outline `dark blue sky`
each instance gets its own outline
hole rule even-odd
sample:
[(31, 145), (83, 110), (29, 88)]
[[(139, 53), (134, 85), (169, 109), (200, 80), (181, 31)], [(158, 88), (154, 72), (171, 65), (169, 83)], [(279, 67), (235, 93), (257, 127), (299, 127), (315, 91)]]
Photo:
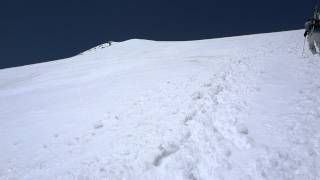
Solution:
[(190, 40), (211, 38), (278, 31), (299, 29), (303, 28), (304, 22), (311, 15), (316, 1), (310, 0), (291, 1), (287, 0), (267, 0), (263, 1), (253, 0), (236, 1), (232, 0), (173, 0), (169, 1), (163, 0), (128, 0), (124, 1), (118, 0), (106, 0), (102, 1), (86, 0), (44, 0), (40, 1), (24, 0), (1, 0), (0, 5), (0, 68), (4, 68), (36, 63), (59, 59), (72, 56), (109, 40), (114, 41), (120, 41), (135, 38), (158, 40)]

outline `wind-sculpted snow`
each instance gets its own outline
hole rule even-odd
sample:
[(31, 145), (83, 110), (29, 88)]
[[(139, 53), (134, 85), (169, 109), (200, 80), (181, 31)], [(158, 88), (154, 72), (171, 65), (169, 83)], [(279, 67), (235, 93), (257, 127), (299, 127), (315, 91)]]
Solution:
[(168, 180), (238, 180), (315, 180), (320, 179), (320, 58), (309, 53), (302, 54), (303, 44), (303, 31), (293, 31), (198, 41), (174, 42), (159, 42), (143, 40), (130, 40), (68, 59), (47, 63), (1, 70), (0, 77), (0, 179), (53, 179)]

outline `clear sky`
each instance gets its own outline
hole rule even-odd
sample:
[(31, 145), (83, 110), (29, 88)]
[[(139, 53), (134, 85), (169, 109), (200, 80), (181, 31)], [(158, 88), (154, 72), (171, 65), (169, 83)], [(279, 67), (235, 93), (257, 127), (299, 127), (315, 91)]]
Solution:
[(167, 0), (106, 0), (102, 1), (86, 0), (44, 0), (40, 1), (24, 0), (0, 0), (0, 68), (4, 68), (24, 65), (70, 57), (107, 41), (121, 41), (134, 38), (157, 40), (191, 40), (250, 34), (300, 29), (304, 28), (304, 23), (307, 18), (312, 15), (316, 0), (244, 0), (240, 1), (236, 0)]

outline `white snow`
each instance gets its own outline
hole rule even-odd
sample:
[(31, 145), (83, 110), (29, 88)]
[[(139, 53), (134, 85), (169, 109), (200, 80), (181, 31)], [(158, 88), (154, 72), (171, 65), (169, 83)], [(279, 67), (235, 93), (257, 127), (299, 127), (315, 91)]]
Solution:
[(274, 180), (320, 180), (320, 56), (311, 56), (308, 51), (302, 55), (303, 43), (303, 30), (292, 31), (196, 41), (174, 42), (160, 42), (144, 40), (130, 40), (114, 44), (109, 47), (99, 48), (71, 58), (52, 62), (0, 70), (0, 179), (36, 180), (51, 179), (165, 180), (257, 180), (261, 179)]

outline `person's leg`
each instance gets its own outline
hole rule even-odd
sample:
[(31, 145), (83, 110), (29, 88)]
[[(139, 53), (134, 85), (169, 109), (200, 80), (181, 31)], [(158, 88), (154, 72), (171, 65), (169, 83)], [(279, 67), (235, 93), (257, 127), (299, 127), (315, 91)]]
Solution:
[(320, 48), (320, 33), (315, 33), (314, 36), (314, 42), (318, 55), (320, 52), (319, 53)]
[(310, 50), (312, 54), (316, 54), (317, 52), (315, 45), (314, 35), (313, 34), (309, 36), (308, 35), (307, 41), (308, 39), (309, 49)]
[(314, 42), (315, 41), (309, 41), (309, 50), (310, 50), (312, 54), (316, 54), (317, 52)]

